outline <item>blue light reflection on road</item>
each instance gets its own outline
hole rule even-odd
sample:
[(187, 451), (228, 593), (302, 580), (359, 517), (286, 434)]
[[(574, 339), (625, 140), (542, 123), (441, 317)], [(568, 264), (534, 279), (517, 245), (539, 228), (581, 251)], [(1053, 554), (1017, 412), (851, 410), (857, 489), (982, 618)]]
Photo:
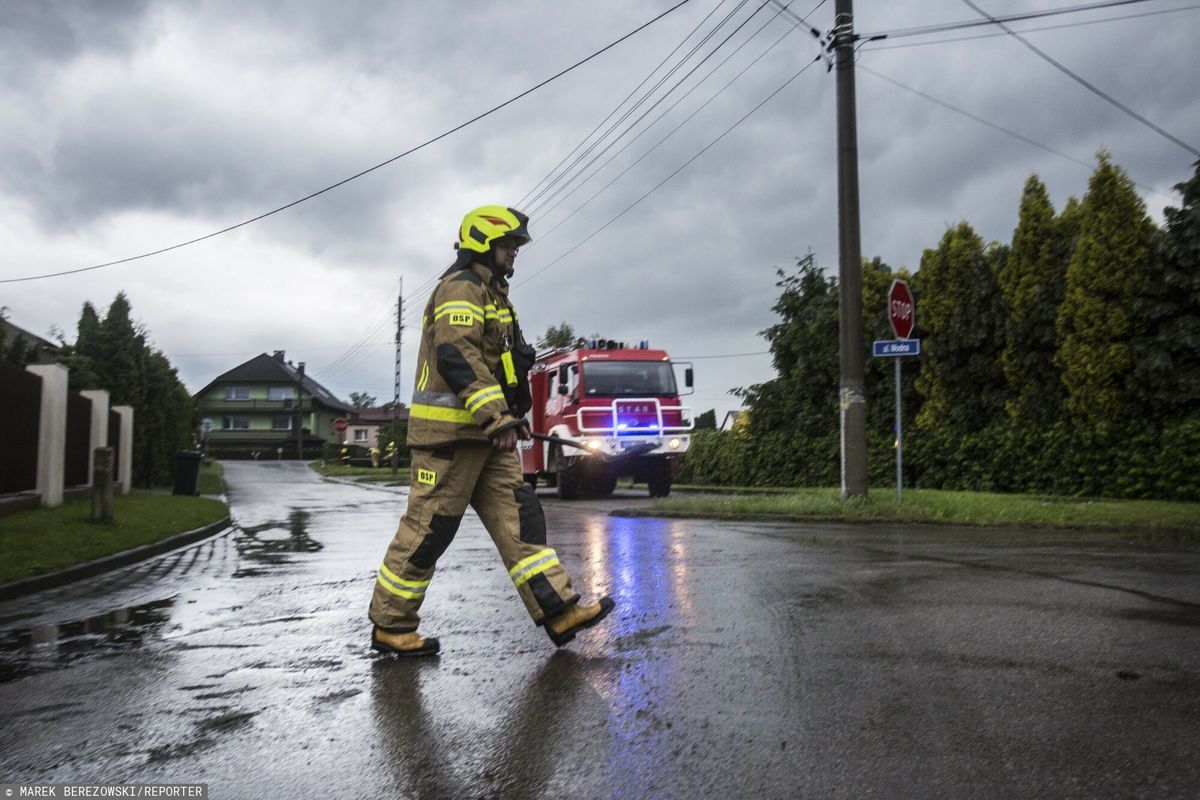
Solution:
[(620, 671), (598, 688), (608, 702), (613, 722), (608, 761), (612, 768), (613, 796), (634, 796), (649, 790), (663, 754), (672, 752), (674, 737), (671, 709), (682, 688), (677, 684), (675, 649), (656, 646), (663, 637), (682, 635), (695, 622), (689, 577), (688, 548), (683, 525), (677, 521), (647, 518), (595, 517), (585, 535), (588, 567), (598, 567), (597, 576), (605, 575), (618, 609), (611, 624), (614, 655), (625, 661)]

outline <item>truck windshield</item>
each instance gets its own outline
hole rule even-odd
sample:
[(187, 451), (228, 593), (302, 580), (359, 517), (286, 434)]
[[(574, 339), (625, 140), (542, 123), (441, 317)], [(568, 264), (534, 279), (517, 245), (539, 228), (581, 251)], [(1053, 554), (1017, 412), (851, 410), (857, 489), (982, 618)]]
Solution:
[(588, 361), (583, 364), (583, 384), (586, 397), (672, 396), (677, 394), (673, 370), (669, 362), (641, 361)]

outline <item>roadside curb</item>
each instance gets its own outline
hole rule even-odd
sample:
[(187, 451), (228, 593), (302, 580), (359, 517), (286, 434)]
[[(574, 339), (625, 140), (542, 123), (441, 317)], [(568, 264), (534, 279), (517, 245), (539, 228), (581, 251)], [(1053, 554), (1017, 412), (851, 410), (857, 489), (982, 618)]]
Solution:
[(900, 520), (878, 519), (853, 519), (824, 515), (802, 516), (772, 513), (748, 513), (713, 511), (666, 511), (649, 508), (616, 508), (608, 511), (608, 516), (632, 518), (689, 519), (735, 522), (777, 523), (851, 526), (856, 528), (885, 527), (890, 529), (931, 528), (990, 529), (1021, 531), (1061, 532), (1068, 534), (1088, 533), (1097, 535), (1148, 538), (1189, 543), (1200, 541), (1200, 531), (1193, 528), (1141, 526), (1132, 525), (1116, 526), (1074, 524), (1062, 522), (1053, 524), (1023, 523), (977, 523), (955, 520), (923, 519)]
[(323, 481), (361, 488), (398, 493), (396, 490), (410, 488), (407, 484), (376, 482), (368, 482), (355, 480), (351, 478), (345, 478), (338, 476), (327, 476), (319, 475), (318, 477)]
[(230, 527), (232, 518), (227, 516), (219, 521), (154, 542), (60, 570), (5, 584), (0, 584), (0, 601), (5, 601), (46, 589), (53, 588), (139, 562), (209, 537)]

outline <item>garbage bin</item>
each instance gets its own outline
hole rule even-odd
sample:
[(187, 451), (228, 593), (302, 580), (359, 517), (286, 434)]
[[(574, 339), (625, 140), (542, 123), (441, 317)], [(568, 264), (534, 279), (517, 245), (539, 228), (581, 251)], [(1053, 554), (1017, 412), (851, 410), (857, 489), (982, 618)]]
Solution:
[(182, 451), (177, 453), (175, 461), (175, 480), (173, 494), (194, 496), (199, 494), (199, 474), (203, 456), (201, 452), (187, 451)]

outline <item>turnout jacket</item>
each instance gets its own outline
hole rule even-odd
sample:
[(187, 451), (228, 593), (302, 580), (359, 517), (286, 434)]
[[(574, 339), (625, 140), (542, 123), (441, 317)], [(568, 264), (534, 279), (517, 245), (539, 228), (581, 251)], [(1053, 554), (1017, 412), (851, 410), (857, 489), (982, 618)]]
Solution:
[(518, 388), (528, 392), (525, 374), (532, 365), (532, 349), (521, 340), (517, 317), (508, 298), (508, 283), (495, 279), (491, 270), (480, 263), (453, 266), (440, 280), (424, 310), (416, 377), (410, 411), (407, 442), (412, 448), (433, 448), (456, 442), (488, 440), (494, 433), (522, 424), (525, 409), (518, 396)]

